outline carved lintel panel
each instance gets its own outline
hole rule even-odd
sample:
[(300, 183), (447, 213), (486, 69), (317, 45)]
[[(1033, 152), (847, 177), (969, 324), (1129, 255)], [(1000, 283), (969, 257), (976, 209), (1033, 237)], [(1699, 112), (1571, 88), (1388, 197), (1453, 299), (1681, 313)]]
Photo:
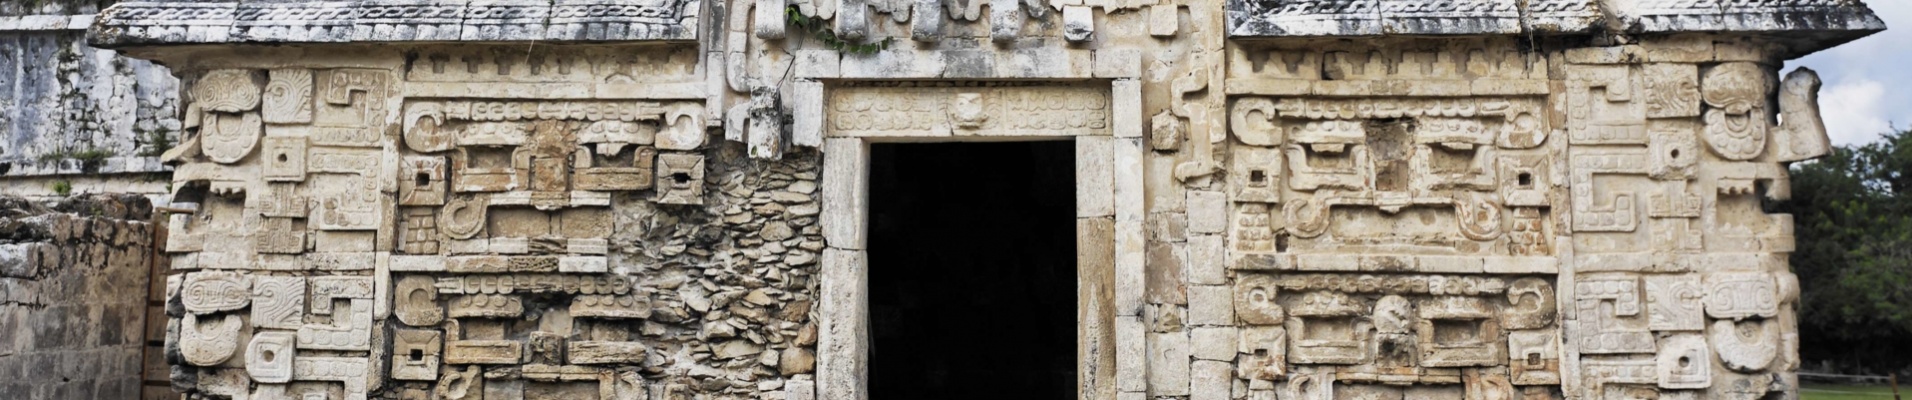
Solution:
[(1110, 134), (1112, 121), (1110, 95), (1108, 87), (1080, 86), (1034, 86), (978, 84), (972, 85), (954, 85), (847, 87), (834, 88), (826, 96), (828, 119), (825, 135), (837, 137), (1083, 136)]

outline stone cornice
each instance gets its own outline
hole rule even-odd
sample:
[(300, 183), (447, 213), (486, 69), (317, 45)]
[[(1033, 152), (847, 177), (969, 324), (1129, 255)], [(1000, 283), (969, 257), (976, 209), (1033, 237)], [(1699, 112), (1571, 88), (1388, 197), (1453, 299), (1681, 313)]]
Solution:
[(1228, 37), (1235, 39), (1309, 37), (1356, 37), (1397, 35), (1466, 36), (1489, 35), (1542, 35), (1649, 34), (1692, 32), (1738, 33), (1786, 33), (1798, 39), (1792, 46), (1807, 52), (1832, 46), (1886, 29), (1884, 22), (1859, 0), (1763, 0), (1741, 1), (1701, 0), (1644, 0), (1625, 7), (1603, 6), (1598, 0), (1460, 0), (1438, 1), (1404, 0), (1228, 0)]
[(700, 1), (690, 0), (352, 0), (346, 1), (181, 3), (171, 2), (123, 2), (100, 13), (89, 38), (94, 46), (111, 48), (142, 45), (427, 42), (588, 41), (696, 41)]

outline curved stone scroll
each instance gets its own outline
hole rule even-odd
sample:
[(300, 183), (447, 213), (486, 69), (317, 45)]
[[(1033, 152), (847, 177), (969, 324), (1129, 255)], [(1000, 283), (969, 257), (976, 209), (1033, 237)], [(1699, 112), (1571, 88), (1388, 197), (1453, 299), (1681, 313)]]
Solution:
[(1745, 62), (1721, 64), (1707, 72), (1702, 82), (1702, 97), (1709, 108), (1704, 115), (1706, 125), (1702, 135), (1709, 147), (1715, 154), (1730, 160), (1750, 160), (1759, 156), (1766, 148), (1768, 124), (1766, 114), (1765, 95), (1770, 84), (1765, 70), (1756, 64)]
[(202, 75), (191, 91), (193, 99), (204, 112), (239, 113), (253, 110), (259, 106), (261, 101), (262, 89), (251, 71), (235, 69), (224, 69), (210, 71)]
[(244, 308), (251, 302), (250, 289), (251, 284), (247, 277), (234, 273), (209, 271), (190, 274), (181, 293), (181, 300), (187, 311), (197, 314), (207, 314)]
[(1713, 322), (1709, 332), (1709, 338), (1721, 362), (1729, 369), (1741, 372), (1753, 372), (1766, 369), (1777, 356), (1779, 349), (1780, 333), (1777, 324), (1768, 320), (1752, 320), (1738, 323), (1728, 320), (1718, 320)]
[(219, 321), (201, 324), (197, 315), (188, 312), (181, 320), (179, 331), (179, 347), (181, 355), (189, 364), (200, 366), (213, 366), (223, 363), (234, 355), (239, 345), (238, 341), (243, 325), (242, 319), (236, 315), (224, 315), (216, 317)]
[(1818, 106), (1818, 93), (1822, 83), (1816, 72), (1810, 69), (1801, 67), (1788, 74), (1780, 86), (1779, 101), (1783, 122), (1775, 133), (1774, 154), (1776, 161), (1789, 162), (1817, 158), (1829, 154), (1831, 146)]

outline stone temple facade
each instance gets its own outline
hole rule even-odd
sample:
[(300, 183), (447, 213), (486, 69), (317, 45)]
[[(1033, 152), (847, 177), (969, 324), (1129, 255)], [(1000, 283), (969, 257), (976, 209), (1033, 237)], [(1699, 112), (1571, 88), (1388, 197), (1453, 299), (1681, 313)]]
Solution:
[(202, 399), (868, 399), (870, 343), (868, 257), (872, 143), (1031, 140), (1073, 141), (1077, 247), (1076, 396), (1085, 399), (1780, 399), (1797, 397), (1796, 279), (1786, 261), (1794, 245), (1790, 215), (1765, 213), (1762, 203), (1789, 197), (1787, 164), (1825, 155), (1831, 148), (1818, 115), (1816, 74), (1804, 68), (1779, 77), (1782, 62), (1885, 29), (1860, 0), (252, 0), (237, 2), (123, 2), (101, 12), (89, 32), (91, 43), (168, 66), (180, 80), (182, 138), (161, 159), (173, 167), (174, 206), (197, 210), (169, 216), (166, 355), (175, 389)]

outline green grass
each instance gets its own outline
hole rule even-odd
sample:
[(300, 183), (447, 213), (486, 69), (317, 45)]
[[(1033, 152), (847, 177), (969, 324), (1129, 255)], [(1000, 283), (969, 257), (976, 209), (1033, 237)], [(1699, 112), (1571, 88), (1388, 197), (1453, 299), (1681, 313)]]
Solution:
[[(1800, 393), (1801, 400), (1889, 400), (1893, 399), (1891, 388), (1887, 385), (1817, 384), (1804, 384)], [(1908, 388), (1902, 387), (1900, 393), (1912, 398), (1912, 393), (1908, 393)]]

